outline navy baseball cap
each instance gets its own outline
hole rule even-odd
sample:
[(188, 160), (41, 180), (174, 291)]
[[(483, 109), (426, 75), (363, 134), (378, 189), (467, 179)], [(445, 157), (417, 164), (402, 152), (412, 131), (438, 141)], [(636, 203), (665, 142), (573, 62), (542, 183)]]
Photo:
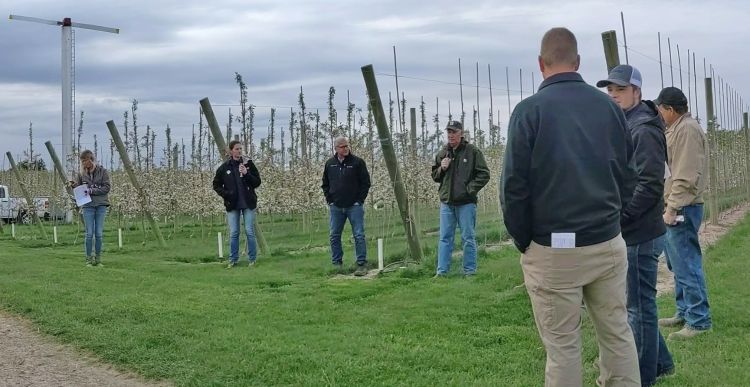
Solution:
[(618, 65), (610, 71), (607, 79), (597, 82), (596, 86), (600, 88), (608, 86), (610, 84), (614, 84), (620, 86), (625, 86), (632, 85), (640, 88), (642, 84), (642, 78), (639, 70), (632, 66), (628, 65)]
[(659, 94), (657, 98), (653, 102), (657, 105), (680, 106), (687, 106), (688, 102), (686, 97), (684, 93), (678, 88), (674, 87), (665, 87)]

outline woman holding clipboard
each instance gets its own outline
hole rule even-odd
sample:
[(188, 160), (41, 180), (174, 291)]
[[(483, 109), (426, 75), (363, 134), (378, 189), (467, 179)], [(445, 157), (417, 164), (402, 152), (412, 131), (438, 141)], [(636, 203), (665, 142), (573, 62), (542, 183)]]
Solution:
[(85, 187), (83, 194), (91, 199), (81, 206), (85, 227), (85, 250), (87, 266), (96, 266), (101, 264), (101, 255), (104, 225), (107, 209), (109, 205), (108, 194), (111, 188), (109, 174), (105, 168), (96, 164), (93, 152), (89, 150), (85, 150), (80, 154), (81, 170), (70, 183), (72, 187)]

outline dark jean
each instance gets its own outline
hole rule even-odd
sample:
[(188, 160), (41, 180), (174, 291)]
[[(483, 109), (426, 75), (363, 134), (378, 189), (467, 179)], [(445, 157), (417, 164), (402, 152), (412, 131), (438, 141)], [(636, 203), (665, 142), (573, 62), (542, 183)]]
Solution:
[(356, 204), (350, 207), (344, 208), (332, 204), (329, 205), (330, 213), (330, 232), (329, 237), (330, 241), (332, 262), (334, 264), (342, 264), (343, 258), (343, 250), (341, 240), (342, 232), (347, 218), (351, 224), (355, 245), (356, 261), (358, 265), (364, 265), (367, 263), (366, 256), (366, 245), (364, 219), (364, 205)]
[(627, 299), (628, 321), (634, 336), (639, 362), (639, 366), (642, 386), (650, 386), (656, 382), (656, 378), (674, 367), (672, 358), (658, 327), (658, 317), (656, 299), (656, 290), (658, 266), (658, 258), (664, 249), (666, 237), (662, 235), (654, 239), (638, 244), (627, 247), (628, 264), (627, 281)]
[(682, 210), (685, 220), (667, 228), (666, 256), (669, 269), (674, 273), (675, 282), (676, 316), (684, 319), (687, 325), (696, 330), (705, 330), (710, 329), (712, 325), (706, 286), (702, 263), (702, 254), (698, 237), (698, 233), (703, 216), (703, 204), (685, 206)]
[[(93, 255), (100, 256), (102, 248), (104, 223), (107, 211), (107, 206), (101, 205), (102, 206), (82, 207), (85, 230), (85, 251), (86, 257), (90, 257)], [(92, 244), (94, 244), (94, 254), (92, 254)]]

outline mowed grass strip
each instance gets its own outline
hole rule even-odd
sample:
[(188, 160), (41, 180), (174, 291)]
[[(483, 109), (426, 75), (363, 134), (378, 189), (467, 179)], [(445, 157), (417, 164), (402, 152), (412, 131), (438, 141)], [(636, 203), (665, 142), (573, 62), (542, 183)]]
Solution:
[[(542, 386), (545, 354), (535, 328), (525, 289), (515, 287), (523, 282), (517, 252), (510, 247), (481, 253), (477, 278), (465, 279), (459, 274), (460, 261), (454, 261), (454, 274), (445, 279), (432, 279), (434, 263), (393, 272), (373, 280), (340, 279), (330, 273), (328, 251), (276, 255), (259, 261), (257, 267), (226, 270), (219, 263), (177, 262), (174, 258), (189, 247), (192, 256), (215, 256), (215, 239), (201, 242), (177, 233), (165, 251), (148, 244), (105, 255), (103, 268), (84, 268), (80, 245), (53, 246), (31, 241), (12, 241), (7, 234), (0, 236), (0, 308), (30, 319), (41, 331), (87, 351), (116, 366), (135, 371), (148, 378), (169, 380), (178, 385), (398, 385), (421, 386), (447, 385)], [(688, 343), (668, 342), (677, 363), (677, 374), (659, 383), (665, 386), (746, 386), (750, 319), (743, 302), (750, 297), (745, 278), (750, 266), (746, 252), (750, 250), (750, 221), (746, 220), (706, 254), (706, 267), (715, 331)], [(593, 385), (596, 372), (591, 364), (598, 353), (590, 322), (584, 316), (584, 369), (587, 385)], [(667, 316), (675, 310), (671, 299), (660, 299), (660, 315)], [(305, 239), (290, 233), (289, 240)], [(425, 243), (436, 244), (435, 235)]]

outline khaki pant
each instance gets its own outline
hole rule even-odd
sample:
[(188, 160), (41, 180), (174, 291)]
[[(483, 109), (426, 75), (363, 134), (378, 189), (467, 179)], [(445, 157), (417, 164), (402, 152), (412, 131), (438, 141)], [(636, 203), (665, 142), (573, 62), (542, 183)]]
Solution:
[(596, 331), (600, 357), (600, 376), (597, 383), (603, 386), (641, 386), (637, 354), (633, 336), (627, 321), (626, 296), (627, 252), (624, 240), (619, 234), (615, 239), (594, 245), (569, 249), (555, 249), (537, 244), (533, 242), (521, 259), (525, 283), (531, 302), (536, 325), (547, 352), (545, 386), (582, 386), (581, 336), (581, 305), (584, 300)]

